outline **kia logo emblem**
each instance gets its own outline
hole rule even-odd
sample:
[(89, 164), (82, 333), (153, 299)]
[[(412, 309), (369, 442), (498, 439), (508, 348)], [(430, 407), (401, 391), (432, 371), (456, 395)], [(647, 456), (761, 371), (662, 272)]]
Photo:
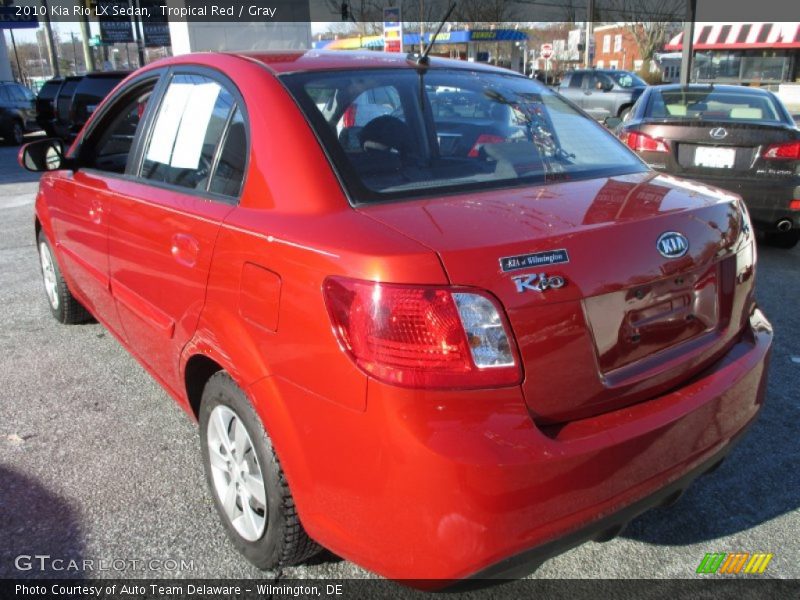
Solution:
[(658, 238), (656, 246), (659, 253), (664, 257), (670, 259), (679, 258), (685, 255), (689, 248), (689, 243), (686, 237), (680, 233), (676, 232), (665, 232)]
[(710, 130), (709, 134), (712, 138), (717, 139), (724, 139), (728, 134), (727, 130), (722, 127), (718, 127)]

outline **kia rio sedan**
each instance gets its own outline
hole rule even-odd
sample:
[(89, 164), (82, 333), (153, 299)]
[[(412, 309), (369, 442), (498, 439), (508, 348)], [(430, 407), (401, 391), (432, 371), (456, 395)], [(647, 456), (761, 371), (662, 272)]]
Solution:
[(93, 317), (108, 328), (198, 424), (210, 492), (234, 546), (264, 570), (303, 561), (324, 547), (386, 577), (447, 585), (458, 579), (521, 576), (555, 553), (588, 539), (609, 539), (644, 509), (673, 502), (696, 477), (717, 467), (762, 407), (772, 331), (753, 298), (756, 256), (749, 216), (739, 196), (653, 172), (615, 137), (541, 84), (509, 72), (472, 63), (379, 54), (378, 53), (190, 54), (155, 63), (131, 75), (98, 107), (69, 151), (50, 139), (27, 145), (19, 154), (23, 166), (43, 172), (34, 222), (47, 300), (56, 320), (70, 324)]

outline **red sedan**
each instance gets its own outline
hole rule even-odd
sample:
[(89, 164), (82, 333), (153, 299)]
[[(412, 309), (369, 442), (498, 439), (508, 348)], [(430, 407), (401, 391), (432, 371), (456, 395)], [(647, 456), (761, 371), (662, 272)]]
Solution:
[(31, 143), (19, 154), (23, 166), (43, 172), (34, 219), (45, 288), (54, 317), (65, 324), (96, 317), (198, 422), (209, 488), (232, 541), (251, 562), (264, 569), (302, 562), (323, 546), (388, 578), (445, 580), (525, 574), (550, 555), (586, 540), (611, 538), (644, 509), (674, 501), (692, 480), (719, 464), (762, 407), (772, 331), (754, 300), (755, 247), (747, 210), (737, 195), (654, 172), (612, 135), (536, 81), (484, 65), (435, 59), (427, 63), (381, 53), (190, 54), (154, 63), (130, 76), (100, 105), (68, 152), (52, 139)]

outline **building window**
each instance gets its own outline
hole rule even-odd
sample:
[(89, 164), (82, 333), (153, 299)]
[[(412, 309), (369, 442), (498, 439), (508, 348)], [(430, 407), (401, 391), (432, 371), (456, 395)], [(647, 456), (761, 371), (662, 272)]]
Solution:
[(622, 34), (616, 34), (614, 37), (614, 52), (618, 53), (622, 51)]
[(608, 53), (610, 52), (611, 42), (611, 35), (607, 34), (603, 36), (603, 47), (602, 49), (603, 53)]
[(634, 69), (637, 71), (641, 70), (641, 69), (643, 65), (643, 60), (634, 60)]
[(619, 65), (619, 61), (615, 60), (611, 60), (610, 63), (610, 68), (615, 70), (618, 69)]
[(598, 60), (597, 63), (597, 68), (604, 68), (604, 61), (602, 60)]

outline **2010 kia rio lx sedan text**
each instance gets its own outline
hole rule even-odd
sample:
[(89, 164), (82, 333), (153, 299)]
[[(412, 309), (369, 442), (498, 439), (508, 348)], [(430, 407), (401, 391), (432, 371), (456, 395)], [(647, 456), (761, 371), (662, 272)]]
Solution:
[(21, 150), (20, 161), (42, 172), (35, 224), (45, 288), (54, 317), (66, 324), (94, 316), (122, 342), (188, 413), (197, 418), (209, 488), (233, 543), (255, 566), (269, 568), (303, 561), (323, 546), (388, 578), (451, 582), (460, 578), (521, 575), (549, 555), (588, 539), (608, 538), (644, 509), (675, 500), (693, 479), (717, 466), (761, 408), (772, 332), (754, 300), (755, 248), (748, 215), (740, 199), (720, 190), (655, 173), (607, 131), (539, 83), (506, 71), (472, 63), (432, 59), (429, 64), (379, 53), (190, 54), (155, 63), (131, 75), (100, 105), (68, 153), (56, 141), (36, 141)]

